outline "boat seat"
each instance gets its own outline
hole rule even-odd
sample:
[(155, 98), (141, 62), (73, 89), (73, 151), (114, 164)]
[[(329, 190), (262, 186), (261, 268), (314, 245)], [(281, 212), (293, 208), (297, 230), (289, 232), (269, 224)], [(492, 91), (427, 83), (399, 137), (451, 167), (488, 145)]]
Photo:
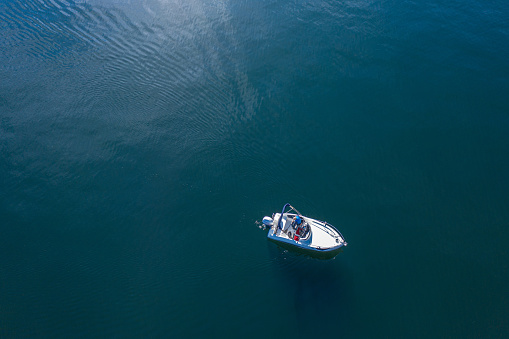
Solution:
[(285, 233), (291, 224), (291, 220), (287, 219), (289, 218), (284, 218), (282, 222), (283, 224), (282, 229)]

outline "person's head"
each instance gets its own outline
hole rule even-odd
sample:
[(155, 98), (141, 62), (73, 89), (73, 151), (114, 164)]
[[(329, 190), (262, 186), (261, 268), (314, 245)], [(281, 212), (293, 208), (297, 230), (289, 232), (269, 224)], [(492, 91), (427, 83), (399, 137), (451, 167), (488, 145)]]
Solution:
[(302, 223), (302, 218), (301, 220), (300, 216), (296, 216), (296, 224), (299, 225)]

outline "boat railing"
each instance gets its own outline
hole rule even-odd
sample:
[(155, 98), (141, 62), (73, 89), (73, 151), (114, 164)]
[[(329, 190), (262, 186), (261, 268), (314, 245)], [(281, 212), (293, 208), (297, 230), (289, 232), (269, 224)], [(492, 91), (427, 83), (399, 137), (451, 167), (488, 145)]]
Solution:
[[(332, 225), (328, 223), (325, 221), (321, 221), (319, 222), (323, 223), (323, 229), (330, 235), (334, 237), (337, 234), (339, 234), (343, 241), (345, 241), (345, 239), (341, 232), (336, 228)], [(322, 226), (321, 224), (320, 226)]]

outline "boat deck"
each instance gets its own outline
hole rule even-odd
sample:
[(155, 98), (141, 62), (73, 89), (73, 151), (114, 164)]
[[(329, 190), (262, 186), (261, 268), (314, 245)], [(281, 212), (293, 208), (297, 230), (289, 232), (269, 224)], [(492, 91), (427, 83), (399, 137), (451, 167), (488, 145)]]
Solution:
[(275, 226), (270, 229), (267, 236), (272, 240), (284, 242), (295, 246), (303, 248), (320, 250), (335, 249), (344, 246), (345, 243), (340, 234), (327, 227), (325, 223), (317, 221), (317, 220), (301, 216), (308, 224), (311, 230), (311, 233), (309, 237), (296, 241), (293, 238), (294, 233), (291, 227), (291, 222), (295, 214), (290, 214), (284, 213), (282, 221), (282, 229), (278, 228), (277, 225), (281, 214), (278, 213), (274, 215), (274, 224)]

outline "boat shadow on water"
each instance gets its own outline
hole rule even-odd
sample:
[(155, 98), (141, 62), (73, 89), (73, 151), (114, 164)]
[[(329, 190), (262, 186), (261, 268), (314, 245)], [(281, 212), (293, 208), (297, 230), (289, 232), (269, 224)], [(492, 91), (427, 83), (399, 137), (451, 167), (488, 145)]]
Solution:
[(351, 299), (352, 294), (352, 284), (349, 278), (347, 267), (337, 259), (326, 260), (322, 257), (311, 256), (306, 252), (283, 248), (272, 242), (268, 241), (269, 254), (277, 273), (280, 277), (282, 294), (282, 298), (293, 298), (295, 315), (298, 325), (298, 332), (303, 335), (311, 335), (315, 336), (322, 332), (326, 333), (337, 332), (340, 327), (342, 332), (346, 329), (349, 322), (349, 316), (352, 312), (353, 303)]

